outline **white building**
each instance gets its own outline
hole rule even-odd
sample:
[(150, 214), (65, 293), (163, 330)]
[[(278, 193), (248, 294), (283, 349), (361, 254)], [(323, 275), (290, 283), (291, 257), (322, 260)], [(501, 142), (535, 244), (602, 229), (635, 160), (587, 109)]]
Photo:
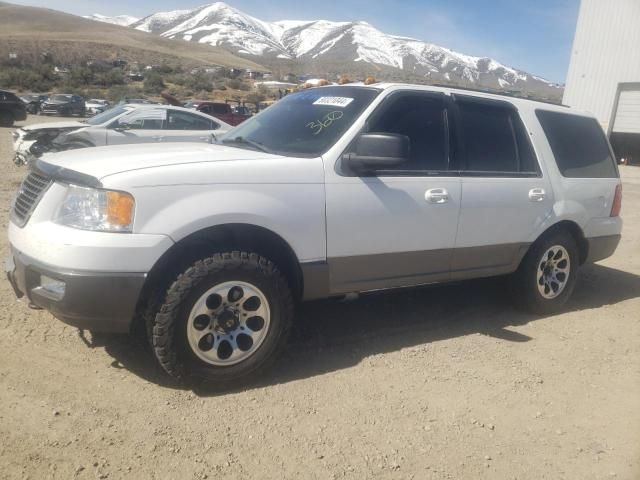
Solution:
[(597, 117), (609, 135), (618, 156), (640, 161), (640, 0), (581, 0), (580, 11), (563, 102), (567, 105), (591, 112)]

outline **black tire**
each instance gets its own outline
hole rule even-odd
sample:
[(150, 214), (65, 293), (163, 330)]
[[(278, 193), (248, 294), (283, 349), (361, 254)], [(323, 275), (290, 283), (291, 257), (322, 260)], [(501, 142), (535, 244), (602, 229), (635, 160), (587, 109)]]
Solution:
[[(260, 377), (264, 371), (270, 367), (286, 344), (293, 318), (293, 299), (291, 290), (285, 278), (271, 261), (254, 253), (240, 252), (217, 253), (210, 257), (199, 260), (178, 277), (168, 290), (164, 300), (152, 322), (152, 344), (155, 355), (163, 369), (172, 377), (183, 380), (191, 376), (212, 381), (221, 386), (228, 387), (248, 383)], [(215, 285), (230, 281), (238, 281), (247, 282), (259, 288), (264, 294), (269, 304), (270, 313), (270, 326), (262, 343), (248, 358), (237, 364), (228, 366), (215, 366), (200, 359), (193, 351), (187, 339), (187, 321), (192, 308), (201, 296)]]
[(14, 118), (12, 114), (7, 112), (0, 112), (0, 126), (5, 127), (12, 127), (14, 122)]
[[(565, 230), (556, 230), (545, 235), (532, 245), (515, 274), (513, 285), (514, 291), (514, 299), (517, 307), (534, 314), (547, 315), (560, 312), (570, 297), (575, 287), (579, 266), (579, 251), (574, 237)], [(544, 263), (543, 257), (548, 250), (556, 246), (563, 247), (569, 255), (569, 263), (570, 269), (563, 290), (554, 298), (545, 298), (538, 288), (538, 276), (545, 270), (541, 267)]]

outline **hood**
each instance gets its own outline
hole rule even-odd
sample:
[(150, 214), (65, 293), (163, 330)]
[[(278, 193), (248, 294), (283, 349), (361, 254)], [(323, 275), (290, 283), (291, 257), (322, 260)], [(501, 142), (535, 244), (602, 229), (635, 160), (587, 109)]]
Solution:
[(29, 132), (40, 130), (69, 129), (73, 129), (82, 128), (89, 126), (88, 124), (77, 121), (62, 121), (60, 122), (52, 122), (35, 124), (22, 127), (22, 130)]
[(46, 154), (41, 159), (46, 163), (85, 174), (100, 179), (107, 176), (128, 171), (184, 164), (244, 160), (256, 160), (278, 158), (278, 156), (261, 152), (227, 146), (195, 143), (163, 143), (162, 145), (154, 144), (145, 144), (97, 147)]

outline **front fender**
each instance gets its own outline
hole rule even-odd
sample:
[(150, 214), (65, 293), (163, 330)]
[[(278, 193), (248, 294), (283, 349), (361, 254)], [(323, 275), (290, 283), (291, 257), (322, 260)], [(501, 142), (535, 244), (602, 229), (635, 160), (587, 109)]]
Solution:
[(215, 185), (193, 185), (163, 186), (161, 195), (153, 188), (145, 188), (132, 192), (137, 204), (135, 229), (137, 233), (160, 232), (168, 234), (176, 243), (192, 234), (210, 227), (232, 223), (253, 225), (267, 229), (280, 236), (290, 245), (300, 262), (326, 260), (326, 248), (324, 186), (319, 184), (219, 184)]

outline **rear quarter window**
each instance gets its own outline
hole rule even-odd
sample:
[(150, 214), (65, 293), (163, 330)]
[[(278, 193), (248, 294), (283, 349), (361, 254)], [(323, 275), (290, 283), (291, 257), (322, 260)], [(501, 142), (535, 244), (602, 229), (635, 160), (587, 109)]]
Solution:
[(618, 172), (605, 135), (600, 125), (594, 118), (537, 109), (536, 114), (548, 140), (561, 174), (565, 177), (572, 178), (618, 178)]

